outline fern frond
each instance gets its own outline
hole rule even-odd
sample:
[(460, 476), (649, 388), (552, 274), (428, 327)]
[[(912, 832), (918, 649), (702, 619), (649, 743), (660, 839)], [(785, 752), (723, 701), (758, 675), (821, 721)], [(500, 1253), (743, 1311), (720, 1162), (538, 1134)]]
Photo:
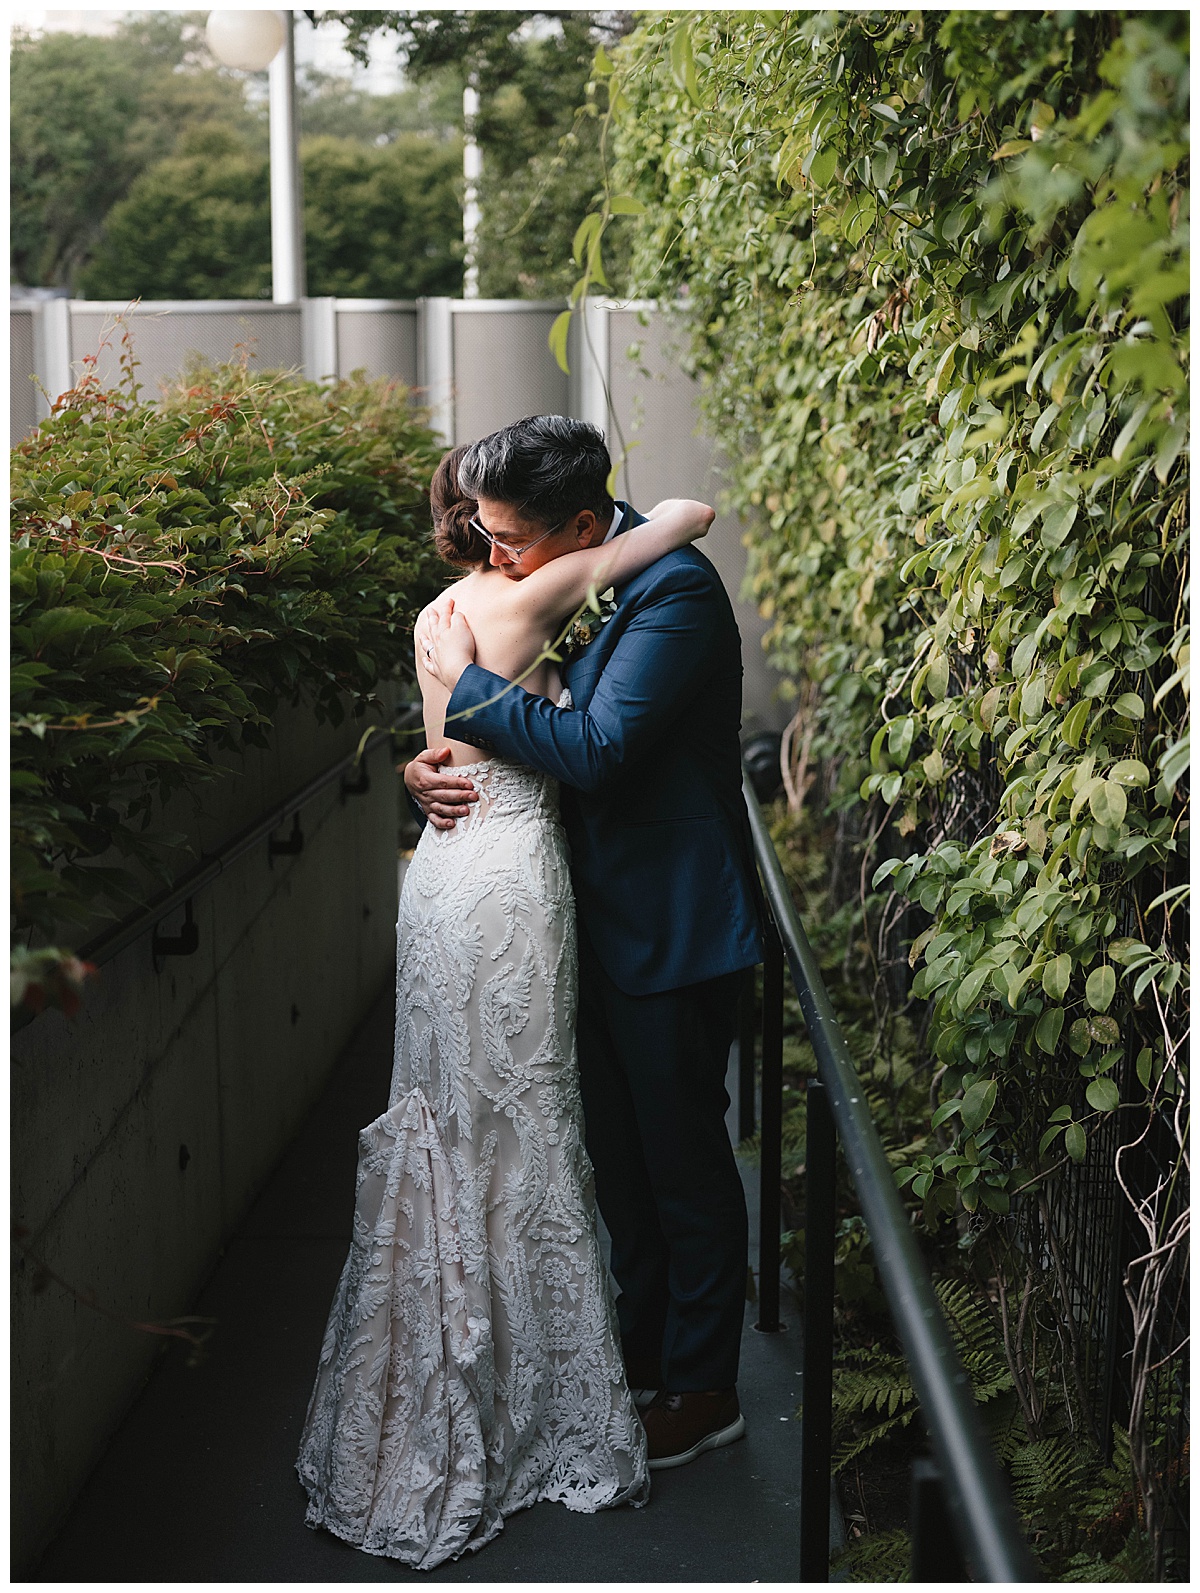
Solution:
[[(916, 1411), (915, 1395), (906, 1364), (900, 1356), (876, 1346), (846, 1350), (835, 1368), (832, 1404), (836, 1447), (832, 1466), (836, 1473), (896, 1428), (908, 1425)], [(864, 1418), (870, 1423), (864, 1432), (862, 1425)]]
[(886, 1418), (871, 1427), (865, 1432), (856, 1436), (852, 1435), (842, 1440), (835, 1451), (831, 1464), (835, 1475), (840, 1473), (846, 1466), (880, 1441), (890, 1432), (908, 1425), (915, 1414), (915, 1405), (892, 1418)]
[(1014, 1392), (1010, 1389), (1006, 1395), (998, 1394), (984, 1404), (982, 1415), (998, 1459), (1002, 1465), (1009, 1465), (1021, 1446), (1028, 1442), (1028, 1435), (1020, 1405)]
[(908, 1533), (901, 1528), (858, 1538), (831, 1563), (831, 1580), (881, 1583), (910, 1581), (911, 1545)]
[(1133, 1531), (1117, 1555), (1107, 1558), (1088, 1552), (1077, 1553), (1069, 1560), (1061, 1578), (1064, 1582), (1149, 1582), (1154, 1578), (1153, 1558), (1147, 1541), (1142, 1533)]
[(1082, 1458), (1078, 1450), (1065, 1438), (1054, 1437), (1023, 1445), (1013, 1460), (1014, 1495), (1019, 1506), (1033, 1512), (1078, 1482)]

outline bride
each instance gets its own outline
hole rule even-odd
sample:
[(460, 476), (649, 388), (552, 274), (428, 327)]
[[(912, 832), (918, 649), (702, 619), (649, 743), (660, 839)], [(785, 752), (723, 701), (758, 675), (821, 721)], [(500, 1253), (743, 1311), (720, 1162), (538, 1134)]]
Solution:
[[(455, 776), (470, 776), (478, 802), (453, 828), (425, 827), (404, 880), (398, 920), (395, 1060), (387, 1111), (361, 1132), (352, 1244), (331, 1308), (296, 1468), (310, 1498), (305, 1520), (365, 1550), (426, 1570), (494, 1538), (508, 1515), (544, 1499), (586, 1512), (648, 1498), (646, 1442), (626, 1380), (608, 1279), (596, 1236), (591, 1166), (585, 1151), (574, 1037), (576, 986), (574, 907), (555, 781), (445, 731), (446, 692), (417, 653), (428, 745), (450, 747)], [(437, 606), (443, 623), (457, 611), (469, 621), (481, 665), (508, 678), (524, 677), (522, 689), (571, 706), (545, 645), (592, 592), (629, 581), (661, 556), (705, 534), (714, 512), (701, 503), (668, 499), (646, 521), (600, 546), (567, 553), (515, 580), (496, 567), (491, 542), (457, 487), (458, 448), (441, 460), (430, 490), (437, 546), (445, 559), (470, 571)]]

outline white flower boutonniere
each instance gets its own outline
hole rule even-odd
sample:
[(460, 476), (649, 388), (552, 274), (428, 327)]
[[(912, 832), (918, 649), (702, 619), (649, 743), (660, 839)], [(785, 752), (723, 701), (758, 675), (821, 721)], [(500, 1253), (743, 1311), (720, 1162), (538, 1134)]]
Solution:
[(616, 611), (617, 606), (614, 588), (610, 587), (597, 596), (590, 594), (588, 607), (574, 619), (563, 640), (563, 650), (569, 657), (589, 645)]

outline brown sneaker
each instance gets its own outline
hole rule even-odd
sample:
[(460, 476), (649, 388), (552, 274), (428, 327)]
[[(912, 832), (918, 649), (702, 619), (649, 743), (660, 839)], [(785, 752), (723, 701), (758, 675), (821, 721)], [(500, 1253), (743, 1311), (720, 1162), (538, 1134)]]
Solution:
[(735, 1389), (714, 1392), (662, 1393), (642, 1415), (648, 1443), (649, 1470), (666, 1469), (687, 1464), (703, 1452), (730, 1444), (745, 1435), (745, 1425)]

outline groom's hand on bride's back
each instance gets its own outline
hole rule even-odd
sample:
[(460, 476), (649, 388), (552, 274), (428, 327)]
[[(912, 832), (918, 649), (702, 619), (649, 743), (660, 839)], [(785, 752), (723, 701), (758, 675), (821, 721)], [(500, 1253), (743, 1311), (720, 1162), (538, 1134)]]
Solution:
[(440, 830), (453, 828), (457, 819), (468, 814), (470, 804), (479, 800), (478, 793), (470, 780), (445, 770), (441, 767), (452, 755), (450, 747), (427, 749), (415, 755), (402, 770), (406, 789), (432, 825)]

